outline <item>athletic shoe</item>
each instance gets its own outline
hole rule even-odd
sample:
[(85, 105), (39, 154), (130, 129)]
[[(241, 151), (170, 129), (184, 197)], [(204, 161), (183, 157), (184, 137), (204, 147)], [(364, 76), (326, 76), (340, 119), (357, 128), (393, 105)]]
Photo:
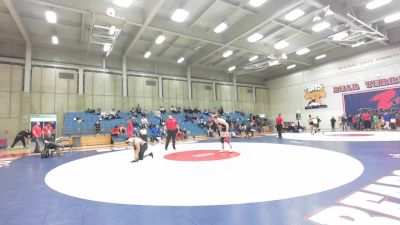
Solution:
[(138, 159), (136, 160), (131, 161), (131, 163), (135, 163), (139, 161)]
[(148, 155), (152, 157), (153, 160), (154, 157), (153, 152), (152, 152)]

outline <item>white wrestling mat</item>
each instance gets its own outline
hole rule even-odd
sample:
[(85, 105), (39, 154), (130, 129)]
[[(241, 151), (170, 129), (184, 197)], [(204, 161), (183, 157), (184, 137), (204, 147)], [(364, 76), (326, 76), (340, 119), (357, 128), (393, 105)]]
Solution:
[(133, 158), (133, 150), (114, 151), (84, 158), (63, 164), (50, 171), (45, 178), (46, 184), (54, 190), (67, 195), (83, 199), (110, 203), (136, 205), (181, 206), (225, 205), (271, 201), (308, 195), (333, 189), (349, 183), (359, 177), (363, 173), (364, 168), (361, 162), (345, 154), (323, 149), (300, 146), (264, 143), (243, 143), (232, 142), (233, 152), (226, 152), (220, 153), (221, 143), (215, 143), (179, 144), (176, 151), (171, 150), (167, 151), (163, 150), (163, 145), (149, 146), (149, 151), (154, 152), (154, 159), (147, 158), (137, 163), (129, 163)]
[(380, 141), (400, 141), (400, 132), (392, 131), (356, 131), (352, 132), (317, 132), (314, 136), (307, 132), (299, 133), (283, 133), (282, 135), (284, 139), (302, 140), (311, 141), (346, 141), (350, 142), (355, 141), (359, 142)]

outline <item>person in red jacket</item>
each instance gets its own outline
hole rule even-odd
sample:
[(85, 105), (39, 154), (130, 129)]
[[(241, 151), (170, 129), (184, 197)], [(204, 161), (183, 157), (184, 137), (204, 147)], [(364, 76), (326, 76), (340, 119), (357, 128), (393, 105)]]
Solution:
[(35, 126), (32, 129), (32, 134), (35, 144), (34, 154), (35, 153), (40, 153), (40, 140), (42, 136), (42, 127), (41, 129), (40, 124), (38, 121)]
[(46, 126), (43, 127), (42, 132), (46, 138), (46, 136), (48, 136), (52, 137), (54, 133), (54, 131), (53, 127), (52, 127), (50, 122), (48, 122), (47, 121)]
[(127, 137), (128, 139), (133, 137), (133, 124), (131, 120), (130, 119), (126, 119), (127, 125), (127, 132), (126, 130), (127, 134)]
[(283, 116), (282, 118), (281, 113), (279, 113), (277, 118), (276, 119), (276, 128), (278, 133), (278, 137), (281, 138), (282, 138), (283, 122)]
[(172, 138), (172, 145), (174, 150), (176, 150), (175, 146), (176, 138), (176, 134), (179, 127), (178, 123), (174, 117), (170, 114), (168, 117), (168, 118), (165, 123), (166, 128), (167, 132), (167, 139), (165, 147), (165, 150), (168, 150), (169, 143)]

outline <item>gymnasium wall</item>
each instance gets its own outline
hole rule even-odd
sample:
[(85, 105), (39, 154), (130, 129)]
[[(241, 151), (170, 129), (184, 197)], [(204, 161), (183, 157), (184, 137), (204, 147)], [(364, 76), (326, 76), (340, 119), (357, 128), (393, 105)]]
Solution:
[(62, 126), (65, 112), (81, 112), (88, 108), (100, 108), (106, 110), (116, 109), (127, 111), (139, 104), (145, 109), (153, 111), (162, 105), (168, 109), (173, 105), (183, 107), (197, 107), (202, 110), (206, 108), (213, 109), (222, 105), (226, 111), (242, 110), (246, 112), (269, 113), (268, 89), (256, 88), (256, 103), (252, 94), (249, 90), (253, 91), (251, 87), (244, 87), (238, 86), (238, 102), (234, 102), (234, 86), (226, 84), (216, 84), (217, 101), (214, 101), (213, 84), (204, 82), (192, 81), (192, 100), (189, 101), (187, 80), (162, 78), (163, 85), (162, 92), (163, 98), (159, 98), (159, 78), (134, 75), (128, 75), (128, 97), (122, 97), (122, 76), (118, 73), (101, 72), (88, 70), (84, 70), (84, 95), (78, 95), (78, 69), (64, 69), (39, 66), (32, 66), (31, 93), (22, 92), (23, 82), (23, 65), (0, 64), (0, 109), (0, 136), (6, 136), (10, 143), (17, 132), (29, 126), (30, 114), (58, 114), (58, 135), (62, 135)]
[[(366, 91), (365, 81), (387, 78), (400, 75), (400, 48), (393, 48), (376, 51), (327, 64), (308, 70), (297, 72), (284, 77), (271, 80), (267, 84), (270, 88), (270, 100), (272, 117), (276, 117), (280, 111), (286, 121), (295, 121), (295, 116), (296, 110), (301, 110), (302, 115), (302, 119), (301, 123), (304, 125), (308, 124), (307, 119), (309, 114), (320, 117), (322, 121), (321, 126), (324, 128), (330, 128), (330, 120), (333, 115), (337, 120), (337, 117), (343, 114), (343, 102), (341, 93), (333, 93), (333, 87), (336, 86), (354, 83), (360, 84), (361, 91)], [(304, 91), (309, 84), (322, 82), (327, 93), (327, 97), (323, 101), (328, 107), (325, 109), (317, 109), (305, 110), (308, 101), (304, 99)]]

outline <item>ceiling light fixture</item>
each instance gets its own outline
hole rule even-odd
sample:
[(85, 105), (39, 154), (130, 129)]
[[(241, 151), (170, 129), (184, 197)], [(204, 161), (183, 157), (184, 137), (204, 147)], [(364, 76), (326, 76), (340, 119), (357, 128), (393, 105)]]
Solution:
[(228, 28), (228, 25), (226, 23), (223, 23), (219, 24), (216, 28), (215, 26), (214, 32), (216, 33), (220, 33), (224, 31)]
[(133, 0), (113, 0), (113, 3), (117, 6), (125, 8), (127, 8), (131, 5), (132, 1)]
[(111, 26), (109, 30), (109, 35), (113, 36), (114, 35), (116, 31), (116, 27), (115, 26)]
[(316, 15), (313, 19), (312, 22), (317, 22), (322, 20), (322, 19), (317, 13)]
[(334, 14), (334, 12), (328, 8), (325, 13), (324, 16), (327, 17), (335, 15)]
[(279, 42), (274, 45), (274, 47), (275, 49), (280, 50), (285, 48), (289, 46), (289, 43), (286, 41), (283, 40)]
[(236, 69), (236, 66), (233, 66), (229, 67), (228, 71), (230, 72)]
[(146, 59), (150, 57), (151, 56), (151, 52), (149, 51), (148, 51), (144, 54), (144, 58), (146, 58)]
[(372, 10), (383, 6), (392, 2), (392, 0), (373, 0), (369, 2), (366, 6), (367, 9)]
[(189, 14), (189, 12), (185, 10), (181, 9), (177, 9), (173, 14), (172, 13), (171, 20), (179, 23), (184, 22), (187, 18)]
[(286, 60), (288, 58), (286, 54), (283, 53), (281, 56), (281, 58)]
[(186, 59), (183, 57), (182, 57), (178, 59), (177, 62), (178, 63), (180, 64), (181, 63)]
[(386, 17), (385, 16), (384, 22), (386, 23), (390, 23), (400, 20), (400, 12), (393, 14)]
[(59, 40), (57, 36), (53, 35), (51, 41), (52, 39), (52, 43), (55, 45), (58, 45), (59, 44)]
[(104, 52), (107, 52), (111, 50), (111, 46), (113, 46), (109, 43), (105, 43), (107, 44), (104, 44), (103, 49)]
[(310, 49), (306, 48), (304, 48), (299, 50), (295, 53), (298, 55), (304, 55), (310, 52)]
[(115, 13), (115, 9), (111, 7), (110, 7), (106, 9), (106, 14), (111, 17), (114, 17), (116, 12)]
[(265, 3), (267, 1), (265, 0), (250, 0), (249, 3), (251, 6), (255, 7), (259, 7)]
[(160, 35), (156, 38), (155, 43), (158, 44), (162, 44), (165, 40), (165, 36), (164, 35)]
[(284, 17), (286, 20), (291, 22), (303, 16), (305, 13), (304, 11), (298, 8), (293, 10), (292, 11), (285, 15), (285, 17)]
[(255, 33), (253, 34), (247, 38), (247, 41), (251, 43), (254, 43), (258, 41), (263, 38), (263, 35), (259, 33)]
[(332, 25), (328, 22), (326, 21), (322, 21), (324, 22), (321, 22), (313, 26), (312, 29), (315, 32), (320, 32), (330, 27)]
[(254, 61), (258, 59), (258, 55), (254, 55), (256, 56), (253, 56), (250, 58), (249, 59), (250, 62)]
[(328, 56), (325, 54), (321, 54), (323, 55), (316, 56), (315, 59), (318, 60), (322, 59)]
[(360, 42), (359, 42), (355, 44), (354, 43), (351, 47), (355, 48), (365, 44), (365, 43), (366, 42), (362, 41)]
[(349, 35), (350, 34), (346, 31), (342, 31), (342, 32), (337, 33), (331, 36), (333, 41), (339, 41), (344, 39), (348, 37)]
[(287, 68), (287, 70), (290, 70), (296, 68), (297, 65), (295, 64), (291, 64), (293, 65), (289, 65)]
[(279, 60), (276, 60), (269, 62), (269, 66), (275, 66), (280, 64)]
[(223, 57), (226, 58), (232, 55), (233, 53), (233, 51), (229, 50), (223, 53)]
[(46, 20), (50, 23), (57, 23), (57, 16), (55, 12), (53, 11), (46, 11), (45, 14)]

